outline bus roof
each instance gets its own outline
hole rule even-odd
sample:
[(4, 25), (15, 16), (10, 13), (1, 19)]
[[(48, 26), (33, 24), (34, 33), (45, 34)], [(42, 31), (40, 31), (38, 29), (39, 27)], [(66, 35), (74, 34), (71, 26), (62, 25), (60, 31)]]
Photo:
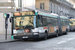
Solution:
[(64, 16), (60, 16), (61, 19), (68, 19), (68, 17)]
[(39, 15), (44, 15), (45, 16), (57, 18), (57, 17), (59, 15), (55, 14), (50, 13), (52, 14), (42, 12), (38, 12)]
[(71, 20), (75, 20), (75, 19), (69, 19)]

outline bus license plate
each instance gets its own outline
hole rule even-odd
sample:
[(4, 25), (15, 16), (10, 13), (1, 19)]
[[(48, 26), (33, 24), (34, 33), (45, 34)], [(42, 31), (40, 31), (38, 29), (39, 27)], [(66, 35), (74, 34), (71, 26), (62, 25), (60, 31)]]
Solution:
[(28, 36), (24, 36), (23, 38), (28, 38)]

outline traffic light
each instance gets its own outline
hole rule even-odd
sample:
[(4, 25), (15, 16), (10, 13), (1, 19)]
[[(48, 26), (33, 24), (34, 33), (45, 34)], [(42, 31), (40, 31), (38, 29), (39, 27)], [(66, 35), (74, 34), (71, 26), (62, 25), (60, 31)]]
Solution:
[(10, 15), (8, 13), (7, 16), (6, 21), (8, 19)]
[(10, 14), (8, 14), (4, 13), (3, 15), (6, 20), (9, 18)]

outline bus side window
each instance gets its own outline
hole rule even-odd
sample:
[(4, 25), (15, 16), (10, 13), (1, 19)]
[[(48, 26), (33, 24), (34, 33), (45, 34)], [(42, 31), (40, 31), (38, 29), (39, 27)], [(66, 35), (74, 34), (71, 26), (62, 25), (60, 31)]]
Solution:
[(55, 26), (59, 25), (57, 23), (57, 19), (54, 19), (55, 24), (53, 25)]
[(52, 24), (50, 18), (51, 17), (47, 17), (47, 25), (49, 26), (50, 25), (51, 27)]
[(42, 26), (42, 16), (40, 15), (38, 15), (39, 26)]
[(51, 26), (57, 26), (57, 19), (53, 18), (47, 18), (47, 24)]
[(61, 26), (63, 26), (63, 19), (61, 19)]
[(54, 25), (53, 18), (50, 18), (51, 27), (52, 26)]
[(65, 23), (67, 26), (68, 24), (68, 20), (66, 18)]
[(47, 17), (45, 16), (43, 16), (43, 21), (42, 19), (43, 23), (43, 26), (47, 26)]

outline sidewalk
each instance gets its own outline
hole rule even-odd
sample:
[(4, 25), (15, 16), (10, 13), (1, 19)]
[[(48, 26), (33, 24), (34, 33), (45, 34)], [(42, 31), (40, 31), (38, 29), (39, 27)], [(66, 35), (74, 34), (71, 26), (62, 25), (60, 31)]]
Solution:
[(7, 36), (7, 40), (5, 40), (5, 35), (4, 34), (0, 35), (0, 43), (11, 42), (17, 41), (13, 39), (11, 39), (11, 35), (9, 33)]

